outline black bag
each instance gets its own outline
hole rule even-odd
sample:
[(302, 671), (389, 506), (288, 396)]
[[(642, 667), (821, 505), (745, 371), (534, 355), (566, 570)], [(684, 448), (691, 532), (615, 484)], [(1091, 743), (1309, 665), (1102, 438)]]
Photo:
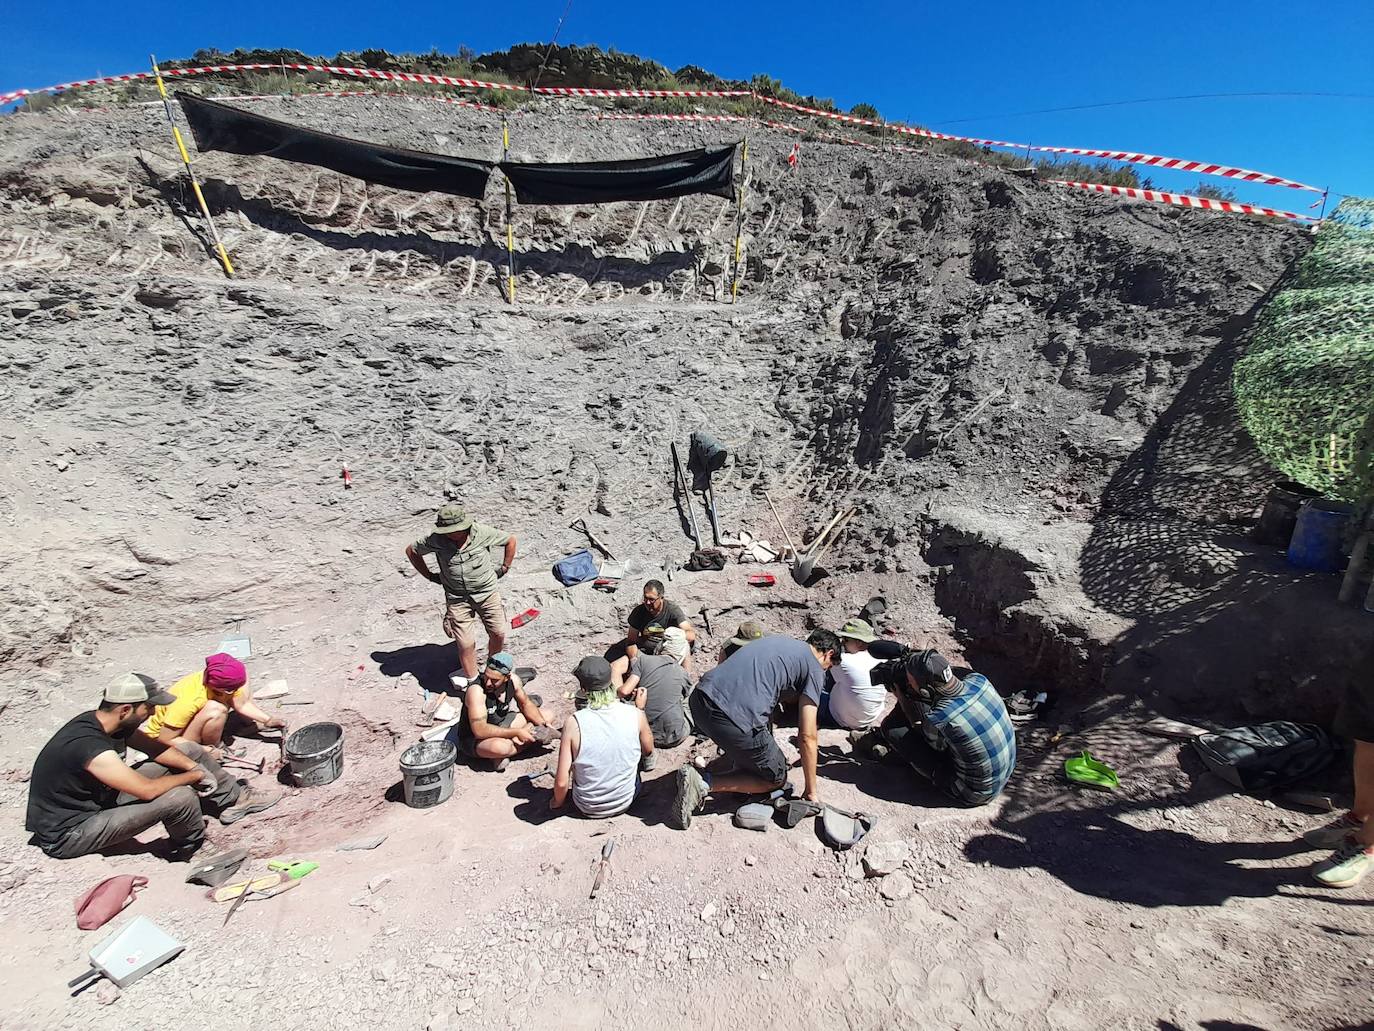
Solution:
[(689, 571), (719, 571), (724, 569), (726, 565), (726, 556), (718, 549), (713, 548), (693, 551), (683, 568)]
[(1314, 725), (1277, 721), (1204, 734), (1192, 740), (1194, 747), (1212, 772), (1239, 788), (1250, 791), (1286, 786), (1320, 771), (1330, 764), (1338, 753), (1338, 747), (1326, 732)]

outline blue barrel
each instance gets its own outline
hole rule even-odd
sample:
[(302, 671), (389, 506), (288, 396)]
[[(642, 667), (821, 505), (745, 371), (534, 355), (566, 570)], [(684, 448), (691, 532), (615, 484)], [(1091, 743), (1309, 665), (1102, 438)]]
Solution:
[(1308, 499), (1299, 510), (1294, 531), (1287, 552), (1288, 562), (1295, 567), (1324, 572), (1339, 572), (1343, 567), (1342, 542), (1346, 527), (1353, 514), (1353, 505), (1322, 499)]

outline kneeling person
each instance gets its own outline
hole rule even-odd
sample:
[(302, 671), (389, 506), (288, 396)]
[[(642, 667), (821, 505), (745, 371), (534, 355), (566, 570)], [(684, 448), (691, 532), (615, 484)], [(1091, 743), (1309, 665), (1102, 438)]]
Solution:
[(170, 705), (176, 700), (145, 674), (128, 673), (116, 679), (105, 690), (98, 708), (73, 718), (50, 739), (36, 759), (30, 781), (26, 825), (34, 843), (52, 858), (67, 859), (101, 851), (162, 823), (173, 846), (170, 858), (188, 858), (204, 841), (202, 803), (210, 806), (226, 824), (275, 804), (281, 794), (255, 795), (219, 767), (203, 747), (187, 741), (155, 751), (149, 760), (131, 768), (125, 761), (126, 740), (158, 705)]
[(931, 648), (900, 660), (887, 661), (872, 669), (872, 679), (894, 691), (899, 703), (881, 724), (880, 731), (892, 749), (922, 777), (964, 805), (975, 806), (989, 802), (1003, 790), (1014, 769), (1016, 758), (1016, 737), (1003, 700), (985, 676), (970, 671), (963, 679), (955, 675), (948, 660)]
[[(686, 706), (686, 699), (692, 688), (691, 680), (682, 665), (690, 649), (686, 637), (679, 627), (665, 629), (662, 650), (658, 655), (639, 654), (620, 658), (611, 664), (612, 678), (618, 694), (623, 701), (633, 701), (639, 689), (646, 695), (643, 710), (651, 729), (655, 747), (664, 749), (679, 746), (692, 730)], [(646, 756), (641, 768), (646, 771), (653, 768), (653, 756)]]
[(677, 797), (668, 822), (685, 830), (709, 793), (759, 794), (769, 792), (787, 783), (788, 763), (773, 734), (772, 714), (784, 692), (798, 696), (798, 735), (807, 801), (819, 802), (816, 771), (818, 754), (817, 708), (824, 683), (824, 672), (836, 662), (840, 641), (830, 630), (813, 631), (805, 643), (783, 636), (766, 636), (747, 645), (703, 676), (688, 703), (696, 732), (710, 738), (734, 764), (733, 773), (703, 774), (690, 765), (678, 770)]
[(157, 705), (152, 715), (129, 741), (138, 750), (151, 754), (156, 747), (187, 741), (215, 749), (220, 746), (231, 713), (262, 728), (285, 729), (286, 721), (271, 716), (252, 701), (247, 682), (247, 672), (243, 662), (226, 653), (217, 653), (206, 658), (204, 669), (178, 679), (170, 688), (171, 703)]
[(644, 712), (646, 693), (642, 688), (635, 690), (635, 706), (619, 704), (610, 665), (604, 658), (589, 655), (573, 670), (587, 705), (570, 716), (564, 725), (551, 806), (555, 809), (563, 807), (570, 793), (577, 810), (592, 818), (608, 818), (627, 811), (638, 793), (640, 760), (653, 755), (654, 739)]
[(514, 657), (505, 652), (499, 652), (489, 658), (481, 678), (467, 687), (458, 729), (458, 747), (466, 756), (491, 760), (495, 771), (504, 770), (511, 757), (531, 745), (548, 743), (548, 731), (537, 733), (534, 728), (549, 728), (551, 716), (538, 705), (542, 699), (531, 698), (525, 691), (520, 678), (514, 674)]

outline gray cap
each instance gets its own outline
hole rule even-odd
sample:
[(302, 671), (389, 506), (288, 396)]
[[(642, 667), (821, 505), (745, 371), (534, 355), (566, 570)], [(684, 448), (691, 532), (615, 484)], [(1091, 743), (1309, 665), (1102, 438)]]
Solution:
[(950, 662), (934, 649), (927, 649), (908, 660), (907, 668), (919, 685), (943, 696), (951, 696), (958, 693), (960, 682), (954, 674)]
[(589, 692), (605, 690), (611, 686), (611, 667), (609, 662), (600, 656), (588, 656), (581, 659), (572, 672), (583, 692)]
[(171, 693), (160, 689), (155, 679), (145, 674), (129, 672), (121, 675), (107, 685), (102, 696), (102, 701), (114, 704), (140, 704), (147, 703), (160, 706), (173, 704), (177, 699)]

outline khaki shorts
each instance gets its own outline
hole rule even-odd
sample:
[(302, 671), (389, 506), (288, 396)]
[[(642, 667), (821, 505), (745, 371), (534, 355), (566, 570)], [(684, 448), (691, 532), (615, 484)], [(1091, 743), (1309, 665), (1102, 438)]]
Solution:
[(474, 629), (479, 621), (490, 636), (504, 636), (510, 631), (499, 592), (494, 592), (482, 601), (448, 601), (442, 625), (446, 636), (458, 642), (461, 648), (475, 647)]

